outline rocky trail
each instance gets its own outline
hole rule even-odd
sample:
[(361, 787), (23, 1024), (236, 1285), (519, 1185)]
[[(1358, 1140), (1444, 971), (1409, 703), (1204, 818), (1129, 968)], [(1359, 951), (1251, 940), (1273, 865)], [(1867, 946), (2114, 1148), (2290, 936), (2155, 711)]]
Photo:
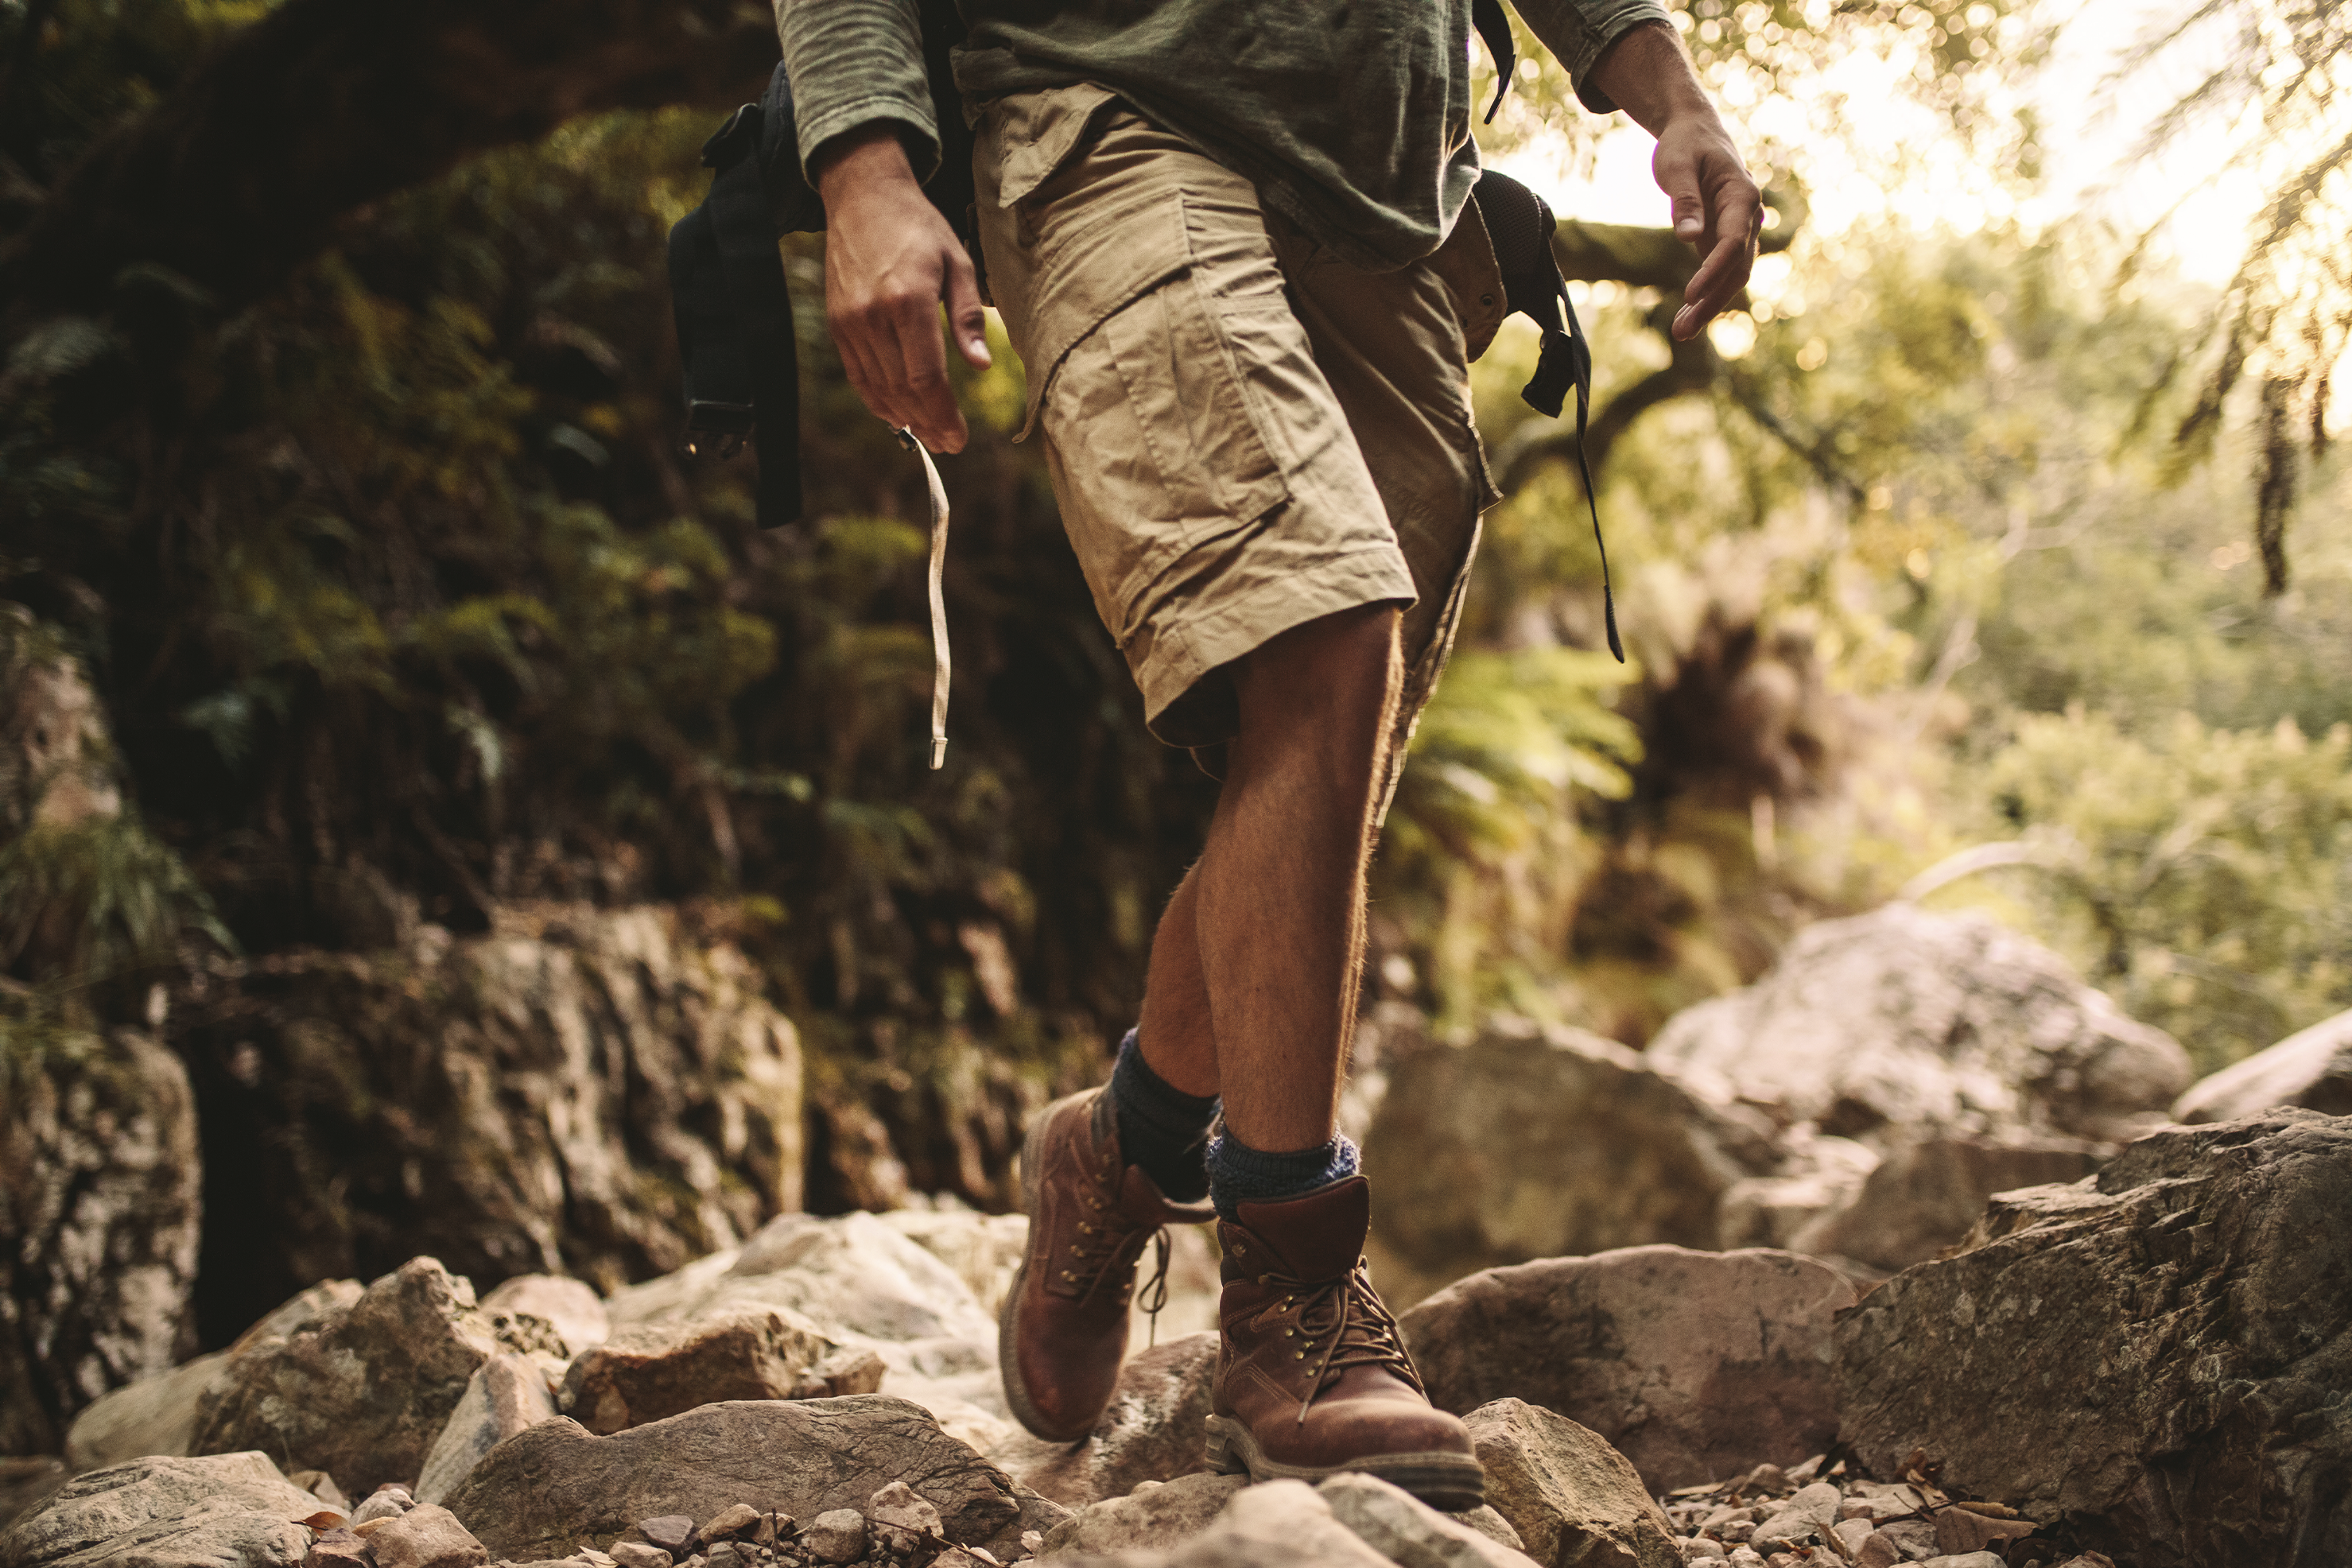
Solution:
[[(727, 1242), (632, 1285), (501, 1268), (488, 1289), (433, 1256), (299, 1290), (226, 1346), (79, 1403), (58, 1457), (0, 1459), (0, 1568), (471, 1568), (488, 1563), (603, 1568), (1260, 1563), (1460, 1568), (1936, 1563), (1937, 1568), (2263, 1568), (2352, 1563), (2352, 1123), (2338, 1114), (2352, 1032), (2340, 1019), (2191, 1087), (2179, 1046), (2119, 1015), (2047, 953), (1987, 926), (1895, 908), (1811, 929), (1758, 986), (1681, 1015), (1650, 1050), (1504, 1019), (1467, 1042), (1433, 1043), (1392, 1010), (1370, 1019), (1347, 1107), (1380, 1195), (1369, 1252), (1434, 1401), (1469, 1422), (1488, 1479), (1487, 1506), (1450, 1517), (1368, 1477), (1253, 1486), (1204, 1469), (1216, 1267), (1206, 1232), (1174, 1235), (1166, 1310), (1146, 1321), (1099, 1428), (1076, 1446), (1039, 1443), (1010, 1420), (997, 1382), (994, 1313), (1026, 1241), (1026, 1221), (936, 1198), (841, 1215), (697, 1220)], [(99, 1180), (59, 1200), (40, 1253), (95, 1269), (142, 1210), (120, 1205), (84, 1226)], [(146, 1320), (126, 1308), (83, 1335), (92, 1358), (63, 1370), (106, 1385), (102, 1351)], [(34, 1130), (60, 1138), (79, 1124), (64, 1089)], [(467, 1147), (503, 1137), (485, 1110)], [(773, 1078), (782, 1048), (741, 1056)], [(499, 1235), (484, 1206), (467, 1235)]]

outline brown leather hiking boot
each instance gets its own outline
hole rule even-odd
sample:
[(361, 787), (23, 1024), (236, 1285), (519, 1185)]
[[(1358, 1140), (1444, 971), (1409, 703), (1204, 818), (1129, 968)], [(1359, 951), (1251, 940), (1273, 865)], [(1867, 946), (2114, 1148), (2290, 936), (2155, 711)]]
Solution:
[(1107, 1089), (1066, 1097), (1046, 1108), (1031, 1126), (1022, 1155), (1022, 1181), (1030, 1226), (1029, 1245), (1000, 1311), (1000, 1359), (1008, 1406), (1028, 1431), (1050, 1441), (1076, 1441), (1093, 1432), (1114, 1390), (1127, 1342), (1136, 1264), (1146, 1244), (1158, 1239), (1161, 1279), (1167, 1267), (1166, 1225), (1206, 1223), (1216, 1216), (1209, 1204), (1173, 1204), (1149, 1175), (1121, 1158), (1115, 1110)]
[(1213, 1468), (1261, 1480), (1291, 1478), (1312, 1481), (1346, 1470), (1373, 1474), (1445, 1510), (1463, 1510), (1484, 1501), (1484, 1475), (1463, 1422), (1432, 1407), (1391, 1315), (1373, 1289), (1360, 1252), (1369, 1228), (1369, 1184), (1359, 1175), (1285, 1203), (1239, 1205), (1239, 1223), (1221, 1222), (1218, 1232), (1223, 1252), (1222, 1344), (1213, 1386), (1207, 1457)]

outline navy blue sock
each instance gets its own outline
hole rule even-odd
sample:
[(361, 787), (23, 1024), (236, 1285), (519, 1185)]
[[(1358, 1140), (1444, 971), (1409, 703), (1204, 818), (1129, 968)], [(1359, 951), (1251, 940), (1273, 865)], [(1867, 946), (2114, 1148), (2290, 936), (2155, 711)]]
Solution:
[(1342, 1134), (1324, 1144), (1298, 1152), (1265, 1152), (1243, 1145), (1227, 1131), (1212, 1141), (1207, 1152), (1211, 1194), (1216, 1210), (1225, 1220), (1237, 1220), (1239, 1204), (1277, 1202), (1302, 1196), (1355, 1174), (1359, 1168), (1358, 1147)]
[(1171, 1201), (1196, 1203), (1210, 1190), (1204, 1156), (1210, 1130), (1219, 1106), (1218, 1098), (1190, 1095), (1167, 1083), (1147, 1064), (1139, 1048), (1138, 1030), (1130, 1029), (1121, 1043), (1109, 1084), (1124, 1159), (1144, 1169)]

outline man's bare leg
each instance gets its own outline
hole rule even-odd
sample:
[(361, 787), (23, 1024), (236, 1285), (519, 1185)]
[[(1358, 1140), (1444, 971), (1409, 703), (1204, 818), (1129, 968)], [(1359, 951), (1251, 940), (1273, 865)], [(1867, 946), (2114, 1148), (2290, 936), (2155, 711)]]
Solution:
[(1374, 803), (1401, 680), (1396, 608), (1381, 605), (1328, 616), (1282, 634), (1238, 663), (1234, 674), (1242, 717), (1205, 854), (1176, 891), (1155, 938), (1140, 1037), (1144, 1058), (1169, 1084), (1197, 1096), (1222, 1092), (1228, 1131), (1245, 1146), (1271, 1152), (1310, 1149), (1331, 1139), (1345, 1047), (1352, 1026), (1363, 945), (1364, 883)]

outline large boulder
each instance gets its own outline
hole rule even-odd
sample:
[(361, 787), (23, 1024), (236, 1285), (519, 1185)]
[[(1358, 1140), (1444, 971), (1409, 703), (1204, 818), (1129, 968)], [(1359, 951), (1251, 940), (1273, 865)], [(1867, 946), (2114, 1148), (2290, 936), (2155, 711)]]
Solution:
[(193, 1453), (195, 1430), (202, 1411), (227, 1384), (227, 1371), (243, 1352), (267, 1342), (279, 1341), (357, 1301), (362, 1288), (354, 1280), (329, 1280), (305, 1289), (254, 1324), (230, 1346), (115, 1390), (94, 1402), (75, 1419), (67, 1435), (64, 1458), (76, 1474), (113, 1466), (145, 1456), (184, 1457)]
[(384, 1481), (413, 1482), (478, 1366), (502, 1348), (528, 1353), (562, 1348), (539, 1320), (494, 1319), (478, 1308), (469, 1284), (430, 1258), (415, 1258), (372, 1284), (352, 1303), (285, 1336), (265, 1338), (242, 1348), (202, 1400), (191, 1447), (201, 1455), (257, 1448), (279, 1458), (288, 1469), (325, 1470), (349, 1496), (364, 1496)]
[(2197, 1082), (2179, 1098), (2172, 1113), (2178, 1121), (2190, 1124), (2237, 1120), (2294, 1106), (2333, 1115), (2352, 1115), (2352, 1010), (2327, 1018)]
[(2011, 1504), (2033, 1518), (2066, 1517), (2084, 1541), (2143, 1568), (2221, 1563), (2250, 1568), (2352, 1561), (2352, 1121), (2296, 1110), (2243, 1121), (2160, 1131), (2133, 1144), (2092, 1179), (2006, 1194), (1994, 1202), (1962, 1255), (1910, 1268), (1882, 1286), (1841, 1321), (1834, 1334), (1844, 1441), (1877, 1474), (1896, 1474), (1915, 1449), (1941, 1463), (1941, 1484)]
[(296, 1568), (309, 1552), (313, 1533), (299, 1521), (320, 1511), (317, 1499), (289, 1482), (262, 1452), (246, 1452), (198, 1458), (157, 1458), (104, 1469), (74, 1479), (0, 1536), (0, 1568)]
[(1655, 1246), (1488, 1270), (1462, 1280), (1402, 1314), (1401, 1330), (1436, 1405), (1459, 1415), (1509, 1397), (1539, 1405), (1596, 1432), (1629, 1459), (1652, 1489), (1661, 1491), (1743, 1472), (1760, 1461), (1789, 1465), (1825, 1449), (1838, 1430), (1830, 1342), (1833, 1316), (1854, 1300), (1853, 1289), (1839, 1273), (1816, 1260), (1759, 1248), (1717, 1254)]
[(56, 1454), (76, 1414), (110, 1390), (168, 1369), (196, 1347), (189, 1295), (198, 1259), (202, 1207), (195, 1106), (183, 1065), (146, 1033), (126, 1028), (93, 1035), (0, 1015), (0, 1254), (8, 1259), (8, 1289), (0, 1292), (0, 1455)]
[(1495, 1020), (1466, 1047), (1425, 1046), (1389, 1063), (1389, 1084), (1364, 1148), (1364, 1169), (1373, 1177), (1370, 1255), (1385, 1298), (1399, 1307), (1481, 1268), (1654, 1243), (1710, 1247), (1717, 1243), (1718, 1202), (1734, 1183), (1771, 1167), (1775, 1157), (1763, 1131), (1731, 1107), (1703, 1096), (1628, 1048), (1587, 1032), (1505, 1017)]
[(223, 1339), (301, 1285), (322, 1277), (379, 1275), (421, 1251), (487, 1287), (513, 1275), (539, 1272), (576, 1276), (605, 1292), (735, 1245), (770, 1216), (800, 1206), (803, 1163), (802, 1057), (793, 1026), (764, 999), (757, 968), (733, 947), (699, 942), (667, 908), (499, 907), (491, 932), (457, 940), (436, 926), (413, 926), (402, 944), (367, 954), (293, 952), (228, 966), (175, 1015), (174, 1039), (189, 1063), (204, 1110), (206, 1190), (237, 1198), (234, 1224), (212, 1228), (199, 1294), (205, 1332)]
[(1799, 934), (1769, 973), (1753, 985), (1677, 1013), (1646, 1051), (1653, 1064), (1721, 1079), (1743, 1100), (1772, 1106), (1780, 1119), (1846, 1137), (1865, 1137), (1888, 1127), (2000, 1135), (2038, 1131), (2102, 1141), (2131, 1136), (2158, 1122), (2189, 1079), (2187, 1053), (2163, 1032), (2126, 1017), (2053, 952), (1982, 918), (1939, 916), (1900, 902), (1860, 917), (1816, 923)]
[(1875, 1278), (1927, 1260), (1966, 1235), (1993, 1194), (2015, 1188), (2072, 1181), (2093, 1173), (2101, 1162), (2095, 1145), (2046, 1134), (1998, 1139), (1966, 1133), (1948, 1133), (1896, 1142), (1846, 1201), (1831, 1205), (1795, 1233), (1787, 1244), (1796, 1252), (1859, 1263)]
[(424, 1460), (413, 1496), (419, 1503), (438, 1505), (497, 1444), (559, 1414), (541, 1369), (531, 1357), (507, 1351), (493, 1354), (474, 1371), (463, 1394)]
[(901, 1399), (868, 1395), (813, 1401), (721, 1403), (603, 1438), (565, 1418), (539, 1425), (495, 1447), (444, 1502), (494, 1555), (525, 1563), (563, 1557), (581, 1547), (606, 1548), (639, 1521), (678, 1514), (704, 1521), (738, 1503), (807, 1520), (837, 1509), (865, 1510), (877, 1489), (901, 1481), (937, 1509), (947, 1538), (1012, 1560), (1024, 1530), (1050, 1531), (1067, 1510), (1015, 1485), (1012, 1478), (942, 1431), (925, 1411)]

